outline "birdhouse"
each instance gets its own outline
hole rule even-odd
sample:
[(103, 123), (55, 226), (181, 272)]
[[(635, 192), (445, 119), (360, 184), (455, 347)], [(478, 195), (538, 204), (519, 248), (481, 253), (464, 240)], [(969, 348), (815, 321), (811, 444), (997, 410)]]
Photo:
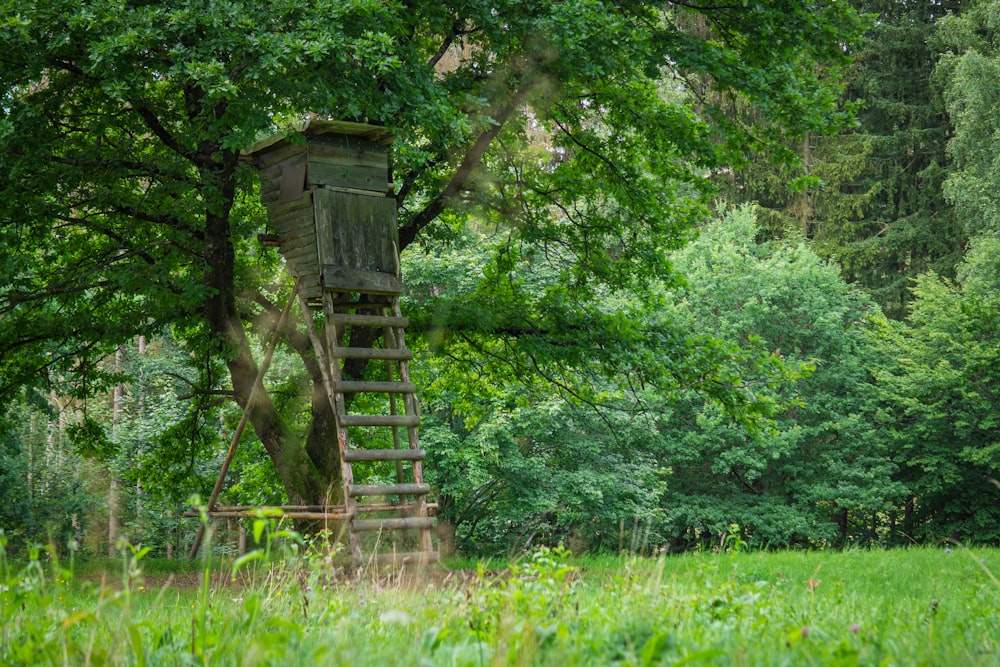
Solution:
[(261, 141), (243, 151), (243, 156), (258, 168), (261, 181), (261, 194), (281, 252), (289, 269), (310, 301), (320, 299), (323, 290), (379, 294), (398, 294), (402, 291), (399, 270), (396, 206), (391, 186), (387, 148), (393, 138), (384, 128), (367, 124), (313, 119), (294, 132), (281, 134)]

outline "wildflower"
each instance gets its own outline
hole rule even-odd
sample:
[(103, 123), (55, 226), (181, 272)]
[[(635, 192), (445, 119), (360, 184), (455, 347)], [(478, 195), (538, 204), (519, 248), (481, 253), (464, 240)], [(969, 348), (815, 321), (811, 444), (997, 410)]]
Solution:
[(801, 635), (802, 637), (806, 637), (809, 635), (809, 631), (808, 627), (803, 626), (801, 630)]
[(856, 635), (859, 631), (859, 625), (855, 623), (850, 626), (850, 632)]
[(947, 554), (949, 554), (953, 551), (949, 548), (947, 548), (943, 551)]

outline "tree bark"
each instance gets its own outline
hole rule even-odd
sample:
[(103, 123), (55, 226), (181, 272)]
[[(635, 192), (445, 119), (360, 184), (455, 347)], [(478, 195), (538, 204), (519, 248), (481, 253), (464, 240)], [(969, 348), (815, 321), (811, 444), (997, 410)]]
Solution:
[(338, 453), (335, 417), (322, 380), (313, 382), (311, 422), (307, 437), (306, 451), (319, 476), (326, 484), (322, 497), (311, 499), (310, 503), (321, 504), (325, 499), (331, 504), (340, 504), (344, 501), (340, 462)]
[(107, 498), (108, 512), (108, 548), (107, 552), (109, 557), (114, 557), (116, 554), (116, 548), (120, 527), (118, 519), (119, 499), (119, 483), (117, 478), (112, 474)]
[[(116, 547), (120, 530), (119, 511), (120, 488), (119, 481), (112, 469), (107, 501), (108, 509), (108, 556), (113, 558), (116, 554)], [(112, 414), (112, 430), (116, 429), (120, 421), (123, 407), (122, 402), (125, 388), (120, 384), (115, 384), (113, 391)], [(122, 370), (123, 350), (121, 346), (116, 349), (115, 358), (115, 371), (119, 374)]]
[[(248, 420), (276, 468), (291, 504), (314, 504), (322, 501), (329, 483), (325, 478), (331, 467), (321, 460), (319, 466), (313, 463), (301, 441), (286, 424), (266, 390), (257, 390), (252, 404), (249, 403), (258, 368), (237, 308), (235, 284), (235, 253), (231, 238), (230, 212), (235, 201), (237, 154), (226, 152), (221, 163), (213, 168), (202, 170), (202, 182), (218, 193), (216, 204), (207, 206), (204, 248), (206, 271), (204, 282), (212, 291), (204, 303), (204, 316), (211, 330), (226, 345), (219, 351), (225, 356), (237, 405), (248, 411)], [(322, 441), (327, 430), (324, 408), (319, 406), (319, 424), (311, 429), (310, 441)]]

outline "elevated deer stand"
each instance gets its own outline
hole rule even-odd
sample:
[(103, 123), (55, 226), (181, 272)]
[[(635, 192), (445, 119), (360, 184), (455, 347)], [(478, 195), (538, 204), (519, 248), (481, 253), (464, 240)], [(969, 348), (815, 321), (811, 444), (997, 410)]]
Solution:
[[(366, 124), (311, 120), (299, 132), (275, 136), (244, 150), (244, 157), (259, 169), (262, 195), (274, 233), (269, 241), (276, 243), (292, 275), (336, 420), (337, 447), (344, 487), (344, 505), (267, 507), (273, 513), (286, 518), (343, 521), (352, 558), (359, 563), (367, 552), (380, 561), (399, 562), (436, 560), (431, 534), (433, 505), (425, 501), (430, 488), (422, 479), (423, 452), (418, 441), (419, 408), (407, 364), (412, 357), (403, 340), (408, 320), (401, 315), (398, 298), (401, 292), (395, 202), (389, 177), (387, 147), (393, 138), (382, 128)], [(218, 506), (214, 505), (246, 419), (245, 414), (208, 505), (209, 517), (257, 517), (259, 508)], [(384, 380), (344, 379), (344, 370), (368, 367), (372, 361), (385, 363)], [(322, 337), (314, 328), (310, 309), (323, 309), (325, 324)], [(376, 483), (355, 484), (355, 465), (363, 466)], [(381, 443), (377, 448), (358, 448), (357, 443)], [(416, 547), (396, 549), (409, 539)], [(263, 377), (271, 351), (259, 371)], [(191, 552), (194, 556), (200, 543), (200, 536)], [(389, 476), (395, 483), (382, 483)]]

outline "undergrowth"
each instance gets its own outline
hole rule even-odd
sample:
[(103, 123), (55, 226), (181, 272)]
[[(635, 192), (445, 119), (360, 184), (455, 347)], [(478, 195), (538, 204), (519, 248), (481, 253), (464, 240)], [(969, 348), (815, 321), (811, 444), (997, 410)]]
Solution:
[(992, 569), (1000, 551), (951, 548), (874, 551), (750, 553), (734, 542), (725, 552), (661, 557), (575, 558), (562, 548), (540, 548), (509, 563), (456, 570), (437, 566), (418, 571), (344, 570), (324, 541), (309, 542), (262, 519), (258, 526), (263, 548), (227, 564), (204, 560), (192, 574), (181, 567), (144, 567), (147, 550), (122, 543), (120, 561), (110, 573), (80, 575), (73, 563), (60, 563), (54, 548), (33, 547), (26, 560), (9, 561), (0, 534), (0, 665), (527, 665), (572, 664), (615, 665), (1000, 665), (1000, 585)]

